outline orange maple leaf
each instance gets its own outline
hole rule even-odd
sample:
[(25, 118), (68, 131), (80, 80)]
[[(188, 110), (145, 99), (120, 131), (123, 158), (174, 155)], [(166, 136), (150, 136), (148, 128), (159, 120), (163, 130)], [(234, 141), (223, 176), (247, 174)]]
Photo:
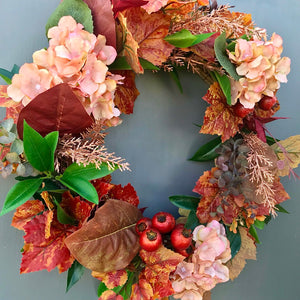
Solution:
[(128, 278), (128, 277), (127, 273), (125, 269), (121, 269), (123, 270), (119, 270), (110, 272), (99, 272), (93, 271), (91, 275), (104, 283), (108, 289), (112, 289), (116, 287), (121, 286), (125, 284)]
[(154, 299), (153, 296), (153, 290), (150, 284), (144, 279), (142, 279), (140, 278), (138, 282), (132, 285), (132, 290), (130, 300), (150, 300)]
[(142, 249), (140, 252), (140, 256), (146, 265), (144, 270), (142, 271), (141, 276), (143, 278), (150, 284), (153, 290), (154, 299), (165, 297), (172, 295), (174, 292), (172, 285), (169, 279), (170, 273), (174, 271), (179, 263), (183, 261), (185, 257), (171, 250), (161, 246), (158, 250), (151, 252), (146, 251)]
[(231, 137), (235, 136), (238, 131), (239, 133), (239, 125), (243, 123), (243, 119), (237, 116), (233, 113), (233, 109), (226, 103), (226, 98), (223, 93), (218, 83), (214, 82), (210, 87), (207, 94), (202, 98), (207, 102), (212, 105), (206, 109), (204, 120), (203, 124), (201, 128), (200, 133), (212, 134), (216, 134), (222, 136), (222, 142), (224, 142)]
[(108, 291), (103, 292), (101, 296), (97, 299), (100, 300), (123, 300), (123, 297), (121, 295), (117, 295), (114, 291), (110, 290), (106, 290)]
[(134, 104), (137, 97), (140, 94), (135, 84), (135, 76), (134, 72), (124, 70), (126, 71), (117, 71), (116, 73), (124, 77), (122, 85), (118, 85), (115, 94), (114, 102), (118, 108), (122, 113), (129, 114), (133, 113)]
[(127, 19), (127, 28), (131, 33), (135, 41), (137, 41), (139, 48), (137, 52), (139, 56), (145, 59), (158, 66), (165, 62), (175, 47), (163, 40), (168, 34), (170, 24), (171, 16), (164, 14), (161, 10), (155, 13), (149, 14), (143, 9), (138, 7), (136, 8), (131, 8), (124, 11), (124, 15)]

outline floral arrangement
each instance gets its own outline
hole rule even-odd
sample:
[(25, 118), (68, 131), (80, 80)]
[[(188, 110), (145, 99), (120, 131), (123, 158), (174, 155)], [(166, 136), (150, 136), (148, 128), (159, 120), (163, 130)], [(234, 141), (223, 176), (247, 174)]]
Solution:
[[(281, 203), (290, 198), (280, 181), (280, 177), (291, 175), (298, 177), (292, 169), (299, 165), (300, 135), (278, 141), (264, 125), (279, 118), (273, 116), (280, 108), (276, 95), (281, 83), (285, 83), (290, 69), (290, 59), (282, 56), (282, 39), (276, 32), (268, 39), (265, 29), (255, 27), (250, 15), (231, 11), (229, 6), (218, 6), (216, 1), (198, 0), (122, 0), (63, 0), (48, 21), (46, 27), (49, 46), (33, 53), (33, 62), (13, 67), (11, 71), (0, 69), (0, 76), (9, 84), (0, 86), (0, 105), (6, 108), (6, 118), (0, 123), (1, 171), (3, 178), (15, 173), (18, 183), (8, 192), (0, 215), (16, 210), (11, 225), (25, 233), (20, 273), (58, 268), (59, 272), (68, 271), (67, 291), (79, 280), (85, 269), (90, 269), (92, 276), (100, 280), (98, 291), (99, 300), (110, 299), (162, 299), (171, 296), (177, 299), (209, 299), (211, 290), (219, 283), (235, 279), (246, 265), (246, 259), (256, 259), (257, 228), (262, 230), (279, 212), (286, 213)], [(134, 103), (139, 93), (135, 85), (135, 74), (143, 74), (145, 70), (169, 72), (181, 90), (178, 70), (186, 70), (196, 74), (211, 85), (203, 99), (209, 104), (199, 133), (218, 135), (199, 149), (191, 159), (196, 162), (214, 161), (215, 166), (199, 177), (193, 190), (198, 196), (170, 195), (170, 201), (179, 208), (177, 218), (168, 212), (158, 212), (151, 219), (143, 216), (144, 209), (140, 208), (138, 195), (131, 184), (124, 186), (112, 183), (110, 174), (116, 170), (129, 171), (129, 164), (105, 147), (106, 128), (116, 126), (122, 122), (121, 115), (133, 113)]]

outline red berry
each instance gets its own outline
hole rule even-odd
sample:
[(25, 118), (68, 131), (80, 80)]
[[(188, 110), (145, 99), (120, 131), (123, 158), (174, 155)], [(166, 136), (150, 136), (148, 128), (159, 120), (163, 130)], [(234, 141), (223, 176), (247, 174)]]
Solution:
[(140, 235), (139, 242), (140, 244), (143, 249), (150, 252), (158, 249), (162, 243), (162, 237), (159, 231), (153, 228), (151, 228), (146, 230)]
[(259, 102), (258, 104), (260, 109), (267, 111), (271, 109), (275, 104), (277, 102), (277, 98), (274, 96), (275, 97), (264, 96)]
[(176, 252), (186, 257), (189, 257), (190, 254), (188, 253), (186, 249), (181, 250), (177, 249), (175, 249)]
[(158, 230), (159, 230), (160, 233), (167, 233), (171, 231), (175, 226), (176, 222), (175, 223), (175, 219), (172, 214), (165, 212), (159, 212), (154, 215), (152, 219), (152, 226)]
[(140, 235), (146, 230), (152, 227), (152, 223), (150, 218), (143, 217), (145, 218), (141, 218), (136, 224), (135, 229), (138, 235)]
[(232, 107), (235, 115), (242, 118), (246, 117), (247, 115), (253, 111), (253, 108), (249, 109), (251, 108), (246, 108), (239, 102)]
[(184, 227), (184, 224), (178, 224), (174, 229), (171, 234), (171, 237), (170, 237), (173, 247), (178, 250), (182, 250), (186, 249), (191, 245), (192, 237), (191, 230)]

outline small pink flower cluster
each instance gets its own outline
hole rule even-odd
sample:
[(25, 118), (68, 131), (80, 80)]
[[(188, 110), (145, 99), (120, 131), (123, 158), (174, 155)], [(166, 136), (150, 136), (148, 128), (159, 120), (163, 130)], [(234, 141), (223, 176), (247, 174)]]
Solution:
[(12, 80), (12, 84), (8, 87), (8, 94), (15, 102), (21, 102), (25, 106), (34, 98), (41, 93), (58, 84), (64, 82), (70, 85), (85, 107), (88, 113), (92, 113), (95, 119), (110, 119), (119, 116), (120, 112), (115, 106), (113, 101), (115, 88), (118, 82), (122, 77), (110, 73), (107, 66), (115, 60), (117, 54), (114, 48), (106, 45), (106, 38), (101, 35), (96, 36), (84, 30), (82, 25), (78, 23), (70, 16), (65, 16), (60, 19), (58, 26), (50, 28), (48, 32), (49, 42), (49, 48), (36, 51), (33, 55), (33, 63), (26, 63), (20, 69), (19, 73), (14, 76)]
[(260, 40), (248, 41), (242, 39), (238, 39), (235, 48), (235, 53), (229, 53), (229, 57), (233, 63), (239, 65), (236, 69), (238, 75), (243, 76), (237, 81), (232, 81), (232, 103), (236, 104), (238, 97), (241, 104), (246, 108), (253, 108), (255, 104), (261, 100), (264, 95), (271, 97), (273, 97), (280, 86), (280, 82), (287, 82), (287, 78), (286, 76), (290, 71), (290, 59), (286, 57), (281, 58), (280, 56), (283, 50), (282, 43), (282, 38), (278, 35), (274, 33), (272, 36), (270, 41), (265, 42)]
[(201, 300), (205, 291), (208, 291), (215, 287), (216, 283), (225, 282), (229, 280), (229, 269), (224, 265), (231, 257), (230, 243), (226, 237), (225, 229), (223, 225), (214, 220), (205, 226), (201, 225), (195, 228), (193, 232), (193, 239), (196, 243), (195, 245), (196, 249), (189, 259), (189, 262), (183, 261), (178, 265), (174, 274), (175, 279), (172, 283), (172, 286), (175, 292), (174, 298), (185, 300)]

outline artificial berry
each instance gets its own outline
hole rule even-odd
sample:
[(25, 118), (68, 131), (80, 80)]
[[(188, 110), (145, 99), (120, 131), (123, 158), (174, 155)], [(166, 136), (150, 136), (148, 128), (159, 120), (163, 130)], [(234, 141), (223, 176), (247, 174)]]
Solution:
[(158, 230), (159, 230), (160, 233), (167, 233), (174, 229), (176, 223), (175, 220), (175, 219), (172, 214), (165, 212), (159, 212), (154, 215), (152, 219), (152, 226)]
[(246, 108), (239, 102), (232, 107), (233, 109), (234, 114), (239, 117), (243, 118), (245, 117), (253, 111), (253, 108), (249, 109), (251, 108)]
[(175, 249), (175, 251), (183, 256), (188, 257), (189, 257), (189, 254), (186, 249), (181, 250), (177, 249)]
[(260, 109), (267, 111), (271, 109), (275, 104), (277, 102), (277, 98), (274, 96), (275, 97), (264, 96), (259, 102), (258, 104)]
[(170, 240), (171, 239), (172, 246), (177, 250), (182, 250), (186, 249), (190, 246), (192, 241), (192, 237), (191, 230), (184, 227), (184, 224), (178, 224), (174, 229), (171, 234)]
[(143, 217), (145, 218), (141, 218), (136, 224), (135, 229), (138, 235), (140, 235), (146, 230), (152, 227), (152, 223), (150, 218)]
[(142, 232), (139, 239), (140, 246), (145, 250), (150, 252), (158, 249), (162, 243), (162, 237), (159, 231), (153, 228), (150, 228)]

